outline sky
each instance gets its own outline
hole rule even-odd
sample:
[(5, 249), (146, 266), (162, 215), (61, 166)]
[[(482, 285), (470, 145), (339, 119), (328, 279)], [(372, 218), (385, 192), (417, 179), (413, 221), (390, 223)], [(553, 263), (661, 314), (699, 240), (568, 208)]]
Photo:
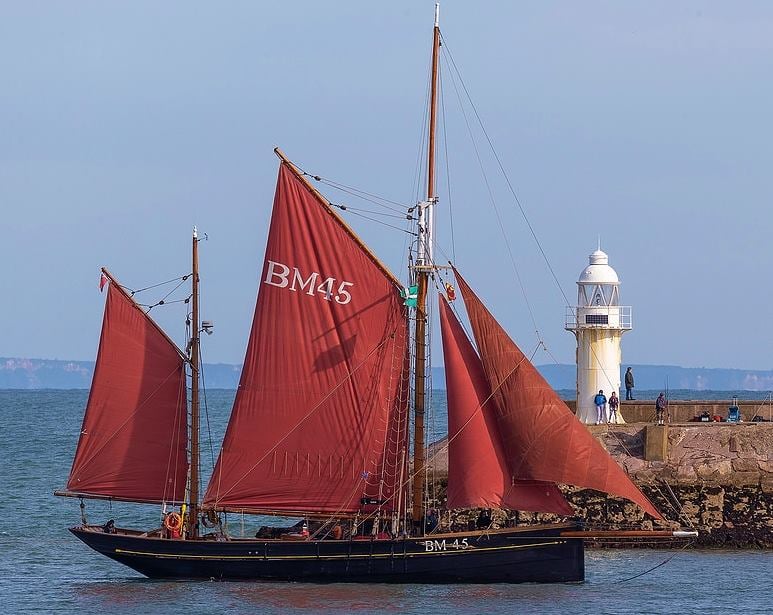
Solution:
[[(138, 289), (188, 273), (192, 225), (208, 236), (200, 245), (203, 318), (214, 321), (216, 332), (203, 343), (204, 361), (239, 363), (243, 358), (258, 285), (277, 171), (276, 146), (308, 171), (409, 206), (419, 198), (417, 164), (422, 149), (434, 1), (320, 2), (298, 0), (291, 2), (0, 2), (0, 319), (0, 356), (89, 360), (96, 355), (104, 298), (98, 291), (99, 267), (106, 266), (127, 286)], [(527, 355), (542, 341), (535, 363), (573, 363), (575, 340), (564, 328), (565, 306), (576, 302), (576, 280), (599, 242), (621, 279), (621, 301), (633, 307), (633, 330), (623, 337), (624, 363), (773, 369), (773, 284), (773, 172), (773, 5), (766, 2), (441, 2), (443, 104), (439, 169), (438, 254), (449, 256)], [(343, 214), (396, 275), (405, 279), (406, 233), (354, 214)], [(151, 312), (176, 340), (184, 333), (181, 303)], [(320, 186), (333, 201), (369, 208), (346, 194)]]

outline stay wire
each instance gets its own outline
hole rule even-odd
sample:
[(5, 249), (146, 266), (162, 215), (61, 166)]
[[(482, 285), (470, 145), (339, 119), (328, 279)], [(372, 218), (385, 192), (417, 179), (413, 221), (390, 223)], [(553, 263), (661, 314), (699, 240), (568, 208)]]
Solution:
[(456, 263), (455, 238), (453, 212), (450, 174), (450, 161), (448, 151), (447, 123), (445, 110), (444, 97), (444, 85), (443, 74), (439, 72), (441, 115), (442, 120), (444, 153), (446, 170), (445, 177), (448, 202), (449, 221), (451, 240), (451, 249), (453, 260)]
[(410, 207), (403, 203), (389, 199), (331, 179), (317, 174), (313, 174), (307, 171), (299, 165), (295, 164), (296, 168), (305, 176), (338, 190), (398, 213), (406, 211)]
[(355, 215), (380, 225), (411, 235), (417, 236), (418, 233), (385, 222), (381, 220), (376, 219), (360, 213), (356, 211), (351, 211), (352, 215)]
[(185, 282), (189, 278), (191, 274), (187, 274), (181, 277), (178, 277), (162, 282), (142, 288), (138, 289), (132, 289), (124, 285), (120, 285), (123, 289), (129, 292), (132, 297), (136, 294), (141, 292), (159, 287), (177, 281)]
[(486, 139), (507, 185), (530, 232), (567, 306), (570, 305), (569, 301), (533, 227), (518, 196), (512, 184), (501, 160), (485, 127), (458, 68), (454, 60), (450, 49), (441, 34), (442, 42), (447, 51), (449, 59), (460, 81), (466, 95), (468, 101), (474, 113), (482, 132)]
[[(506, 380), (512, 376), (524, 362), (530, 359), (524, 354), (522, 359), (518, 362), (502, 380), (496, 388), (492, 390), (488, 398), (481, 403), (473, 412), (466, 422), (459, 428), (453, 436), (449, 435), (446, 442), (434, 449), (431, 454), (429, 450), (426, 451), (425, 464), (424, 472), (426, 472), (428, 464), (434, 461), (439, 454), (447, 449), (451, 441), (457, 437), (474, 418), (481, 409), (497, 392), (504, 384)], [(407, 486), (419, 476), (419, 472), (413, 469), (405, 479), (401, 487)], [(397, 494), (396, 492), (386, 499), (384, 505), (395, 498)], [(370, 513), (363, 518), (363, 520), (372, 519), (375, 513)]]
[[(471, 127), (467, 113), (464, 108), (464, 105), (452, 73), (451, 74), (451, 81), (460, 104), (460, 109), (462, 113), (475, 154), (489, 197), (500, 230), (517, 280), (534, 327), (535, 332), (538, 342), (542, 339), (535, 315), (527, 294), (526, 289), (514, 256), (512, 249), (490, 182), (483, 163), (481, 155)], [(457, 75), (461, 82), (461, 76)], [(449, 58), (451, 58), (449, 50)]]
[[(408, 207), (403, 204), (351, 187), (349, 187), (334, 181), (325, 179), (321, 176), (309, 173), (300, 166), (295, 165), (303, 176), (309, 177), (337, 189), (395, 212), (400, 212), (393, 215), (356, 208), (343, 204), (333, 202), (328, 200), (329, 205), (342, 211), (348, 211), (355, 215), (380, 225), (405, 233), (413, 235), (418, 234), (397, 226), (369, 216), (379, 215), (393, 217), (401, 219), (413, 208)], [(402, 209), (390, 207), (373, 199), (379, 199), (400, 206)], [(366, 198), (361, 195), (364, 194), (374, 198)], [(361, 212), (365, 212), (371, 215), (366, 215)]]
[(308, 176), (324, 184), (342, 192), (346, 193), (384, 208), (396, 213), (403, 213), (410, 207), (402, 203), (383, 197), (338, 182), (315, 175), (310, 175), (304, 171), (303, 174)]
[(371, 215), (404, 220), (413, 220), (411, 214), (401, 213), (401, 214), (378, 211), (356, 207), (353, 207), (344, 203), (336, 203), (329, 201), (330, 205), (343, 211), (347, 211), (365, 213)]
[[(671, 498), (667, 497), (656, 483), (651, 485), (660, 495), (672, 510), (673, 509), (679, 519), (686, 522), (687, 527), (694, 528), (694, 525), (685, 512), (681, 503), (667, 482), (663, 480), (663, 482), (669, 490), (671, 494)], [(615, 432), (609, 429), (611, 424), (606, 423), (606, 435), (614, 438), (621, 449), (630, 457), (634, 456), (621, 438)]]
[(676, 509), (679, 517), (685, 522), (686, 522), (686, 526), (692, 529), (696, 529), (694, 524), (685, 511), (683, 506), (674, 492), (670, 484), (664, 479), (661, 479), (663, 483), (668, 490), (670, 495), (673, 502), (672, 506)]
[[(146, 311), (146, 314), (150, 312), (153, 308), (165, 304), (167, 298), (171, 295), (184, 284), (188, 276), (184, 276), (175, 287), (171, 290), (160, 300), (154, 304), (150, 305)], [(174, 302), (187, 301), (187, 300), (174, 301)]]
[(208, 410), (208, 406), (206, 382), (204, 372), (204, 367), (203, 352), (201, 348), (201, 344), (199, 344), (199, 369), (201, 377), (200, 380), (203, 393), (204, 409), (207, 428), (207, 437), (208, 437), (212, 469), (214, 469), (215, 459), (210, 419)]
[(422, 185), (426, 186), (426, 182), (428, 169), (423, 162), (428, 146), (428, 132), (430, 117), (430, 101), (432, 78), (432, 63), (431, 58), (427, 65), (427, 75), (421, 129), (417, 154), (415, 172), (415, 186), (414, 201), (418, 202), (423, 200), (423, 194)]
[[(544, 339), (541, 339), (538, 335), (537, 346), (534, 352), (541, 347), (546, 354), (550, 357), (554, 364), (558, 364), (558, 361), (547, 345)], [(436, 290), (442, 294), (447, 294), (447, 288), (439, 286), (438, 279), (443, 281), (445, 284), (445, 280), (440, 268), (434, 263), (438, 272), (438, 276), (434, 277), (435, 282), (434, 283)], [(445, 249), (440, 244), (435, 244), (435, 249), (448, 260), (449, 266), (453, 266), (453, 262)], [(451, 304), (452, 310), (456, 315), (469, 339), (471, 337), (464, 324), (458, 310), (454, 307), (452, 302), (448, 302)]]

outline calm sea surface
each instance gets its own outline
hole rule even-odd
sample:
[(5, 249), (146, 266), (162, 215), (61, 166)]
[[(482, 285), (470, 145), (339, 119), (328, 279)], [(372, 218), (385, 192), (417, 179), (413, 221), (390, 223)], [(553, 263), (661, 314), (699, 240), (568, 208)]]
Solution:
[[(0, 607), (4, 613), (305, 613), (596, 613), (773, 613), (773, 553), (754, 551), (651, 551), (641, 550), (589, 551), (586, 558), (587, 582), (581, 585), (452, 586), (321, 585), (244, 582), (153, 582), (89, 550), (66, 531), (80, 520), (78, 500), (52, 497), (52, 491), (65, 486), (81, 422), (87, 391), (0, 391), (0, 485)], [(111, 504), (87, 501), (88, 520), (98, 522), (114, 517), (118, 523), (138, 527), (157, 526), (159, 511), (154, 507)], [(212, 448), (216, 455), (234, 391), (212, 391), (207, 395)], [(732, 392), (671, 392), (672, 398), (731, 399)], [(435, 436), (443, 434), (444, 392), (437, 392), (434, 402)], [(244, 532), (251, 533), (262, 520), (244, 519)], [(230, 517), (231, 532), (240, 533), (243, 521)], [(203, 464), (211, 467), (209, 445), (205, 441)], [(743, 393), (739, 393), (740, 399), (763, 399), (764, 394)]]

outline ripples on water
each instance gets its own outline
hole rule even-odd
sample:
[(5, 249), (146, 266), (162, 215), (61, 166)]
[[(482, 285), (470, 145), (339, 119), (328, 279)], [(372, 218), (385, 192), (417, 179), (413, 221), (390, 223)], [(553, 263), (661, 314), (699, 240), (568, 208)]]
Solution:
[[(586, 554), (586, 583), (579, 585), (480, 585), (418, 586), (228, 582), (182, 582), (150, 581), (88, 549), (66, 531), (81, 519), (77, 499), (52, 497), (51, 493), (65, 485), (86, 401), (86, 391), (0, 391), (0, 410), (3, 422), (0, 440), (0, 595), (4, 613), (278, 613), (573, 613), (772, 613), (773, 609), (770, 587), (773, 580), (773, 556), (770, 552), (736, 551), (680, 551), (669, 563), (627, 583), (620, 581), (651, 569), (673, 555), (664, 551), (591, 551)], [(133, 526), (146, 527), (157, 524), (159, 510), (150, 506), (114, 505), (96, 501), (86, 503), (90, 520), (102, 522), (109, 517)], [(209, 408), (215, 452), (221, 438), (234, 392), (216, 391), (209, 393)], [(241, 520), (231, 518), (232, 529), (239, 530)], [(246, 531), (254, 531), (255, 519), (249, 521)], [(444, 413), (440, 403), (435, 414)]]

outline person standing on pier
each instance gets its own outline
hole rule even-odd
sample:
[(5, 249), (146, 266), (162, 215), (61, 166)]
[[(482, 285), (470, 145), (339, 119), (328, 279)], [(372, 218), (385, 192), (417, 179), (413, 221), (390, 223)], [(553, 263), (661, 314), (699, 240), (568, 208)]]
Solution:
[(661, 392), (656, 400), (656, 416), (658, 425), (664, 425), (664, 419), (665, 411), (667, 407), (667, 401), (665, 397), (663, 392)]
[(606, 422), (606, 407), (607, 399), (603, 392), (603, 390), (599, 390), (599, 392), (594, 398), (594, 404), (596, 405), (597, 413), (597, 420), (596, 425)]
[(634, 378), (632, 368), (628, 366), (625, 376), (626, 400), (634, 400), (632, 395), (632, 391), (634, 387)]
[(617, 412), (619, 405), (619, 399), (617, 396), (615, 391), (613, 391), (610, 396), (608, 401), (609, 411), (609, 423), (617, 423)]

